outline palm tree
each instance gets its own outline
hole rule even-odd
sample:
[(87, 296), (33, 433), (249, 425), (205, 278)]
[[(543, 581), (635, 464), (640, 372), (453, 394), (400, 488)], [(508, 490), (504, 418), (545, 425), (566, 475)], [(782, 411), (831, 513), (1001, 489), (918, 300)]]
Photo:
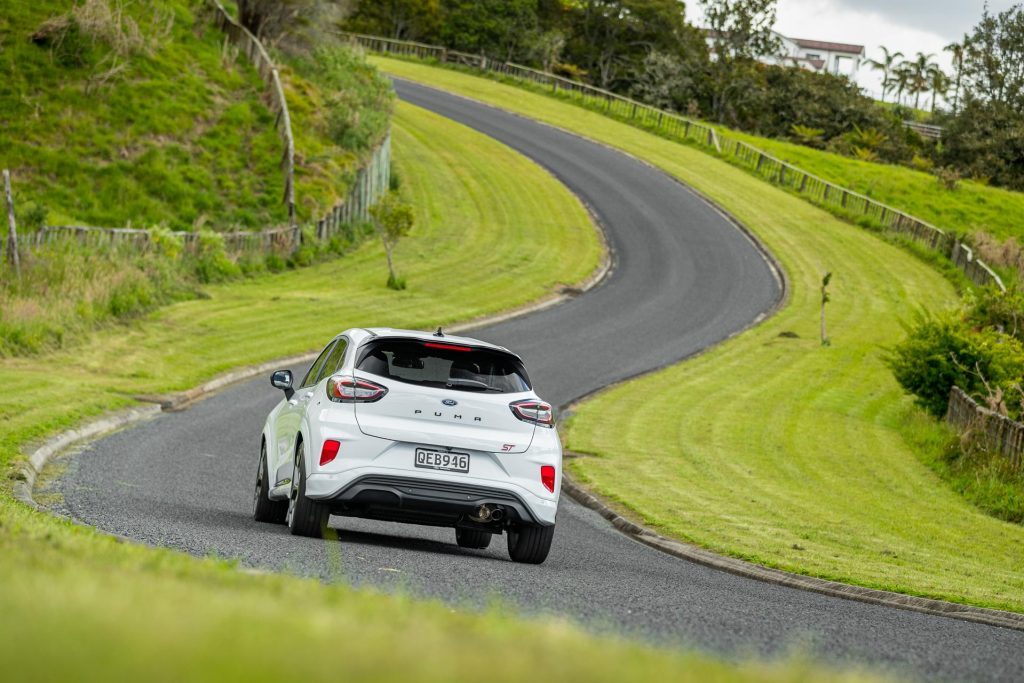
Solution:
[(915, 100), (914, 109), (920, 109), (920, 95), (927, 91), (929, 79), (929, 75), (932, 70), (938, 68), (933, 59), (934, 55), (930, 53), (926, 54), (918, 52), (916, 58), (911, 62), (909, 62), (911, 75), (911, 91), (915, 96)]
[(896, 93), (896, 103), (902, 105), (904, 92), (912, 92), (913, 73), (909, 62), (902, 62), (895, 67), (893, 78), (893, 88)]
[(931, 114), (934, 119), (937, 98), (941, 96), (945, 98), (950, 88), (951, 83), (950, 79), (940, 68), (936, 67), (928, 73), (929, 87), (932, 93)]
[(953, 113), (956, 114), (958, 110), (961, 87), (964, 59), (969, 46), (970, 38), (966, 33), (961, 43), (954, 42), (944, 47), (944, 51), (950, 52), (953, 58), (954, 74), (954, 92)]
[(897, 64), (897, 60), (903, 57), (902, 52), (891, 52), (884, 46), (878, 46), (883, 53), (882, 60), (869, 59), (868, 62), (873, 70), (882, 71), (882, 102), (885, 102), (885, 97), (890, 88), (894, 86), (893, 74)]

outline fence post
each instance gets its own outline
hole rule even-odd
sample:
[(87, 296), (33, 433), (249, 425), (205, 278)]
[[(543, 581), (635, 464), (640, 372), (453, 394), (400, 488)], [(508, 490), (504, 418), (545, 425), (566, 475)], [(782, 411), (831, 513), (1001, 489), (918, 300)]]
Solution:
[(7, 209), (8, 227), (8, 232), (6, 244), (7, 252), (7, 258), (14, 270), (16, 277), (20, 278), (20, 262), (18, 246), (16, 223), (10, 179), (10, 174), (8, 169), (4, 169), (2, 174), (3, 176), (5, 197)]

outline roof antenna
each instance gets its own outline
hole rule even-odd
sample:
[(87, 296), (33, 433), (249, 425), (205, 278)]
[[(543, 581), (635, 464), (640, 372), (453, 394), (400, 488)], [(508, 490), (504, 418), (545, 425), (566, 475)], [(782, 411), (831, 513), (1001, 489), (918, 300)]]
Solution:
[(445, 336), (441, 327), (439, 326), (433, 336), (438, 337), (443, 337)]

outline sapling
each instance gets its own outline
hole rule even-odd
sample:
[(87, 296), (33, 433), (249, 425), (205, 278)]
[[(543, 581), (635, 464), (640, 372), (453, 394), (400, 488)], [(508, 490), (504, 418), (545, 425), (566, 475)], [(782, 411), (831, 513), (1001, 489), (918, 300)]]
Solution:
[(402, 202), (396, 192), (388, 192), (382, 199), (369, 210), (375, 229), (380, 237), (385, 250), (389, 274), (387, 285), (390, 289), (400, 290), (405, 289), (405, 280), (397, 276), (393, 262), (393, 251), (399, 240), (411, 230), (414, 222), (414, 214), (411, 206)]
[(832, 276), (832, 272), (827, 272), (822, 279), (821, 292), (821, 305), (820, 324), (821, 346), (830, 346), (831, 342), (827, 335), (826, 322), (826, 304), (831, 300), (827, 290), (829, 284)]

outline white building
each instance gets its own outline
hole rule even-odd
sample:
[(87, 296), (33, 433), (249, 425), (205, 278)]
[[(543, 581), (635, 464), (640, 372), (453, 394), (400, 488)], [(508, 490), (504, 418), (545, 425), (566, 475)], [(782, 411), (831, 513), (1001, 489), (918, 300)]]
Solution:
[[(845, 76), (855, 81), (860, 67), (865, 59), (865, 49), (863, 45), (859, 45), (788, 37), (772, 31), (780, 46), (778, 54), (761, 56), (758, 60), (765, 64), (795, 66), (819, 73), (831, 73)], [(714, 37), (709, 31), (705, 31), (706, 41), (710, 48), (714, 49)]]

